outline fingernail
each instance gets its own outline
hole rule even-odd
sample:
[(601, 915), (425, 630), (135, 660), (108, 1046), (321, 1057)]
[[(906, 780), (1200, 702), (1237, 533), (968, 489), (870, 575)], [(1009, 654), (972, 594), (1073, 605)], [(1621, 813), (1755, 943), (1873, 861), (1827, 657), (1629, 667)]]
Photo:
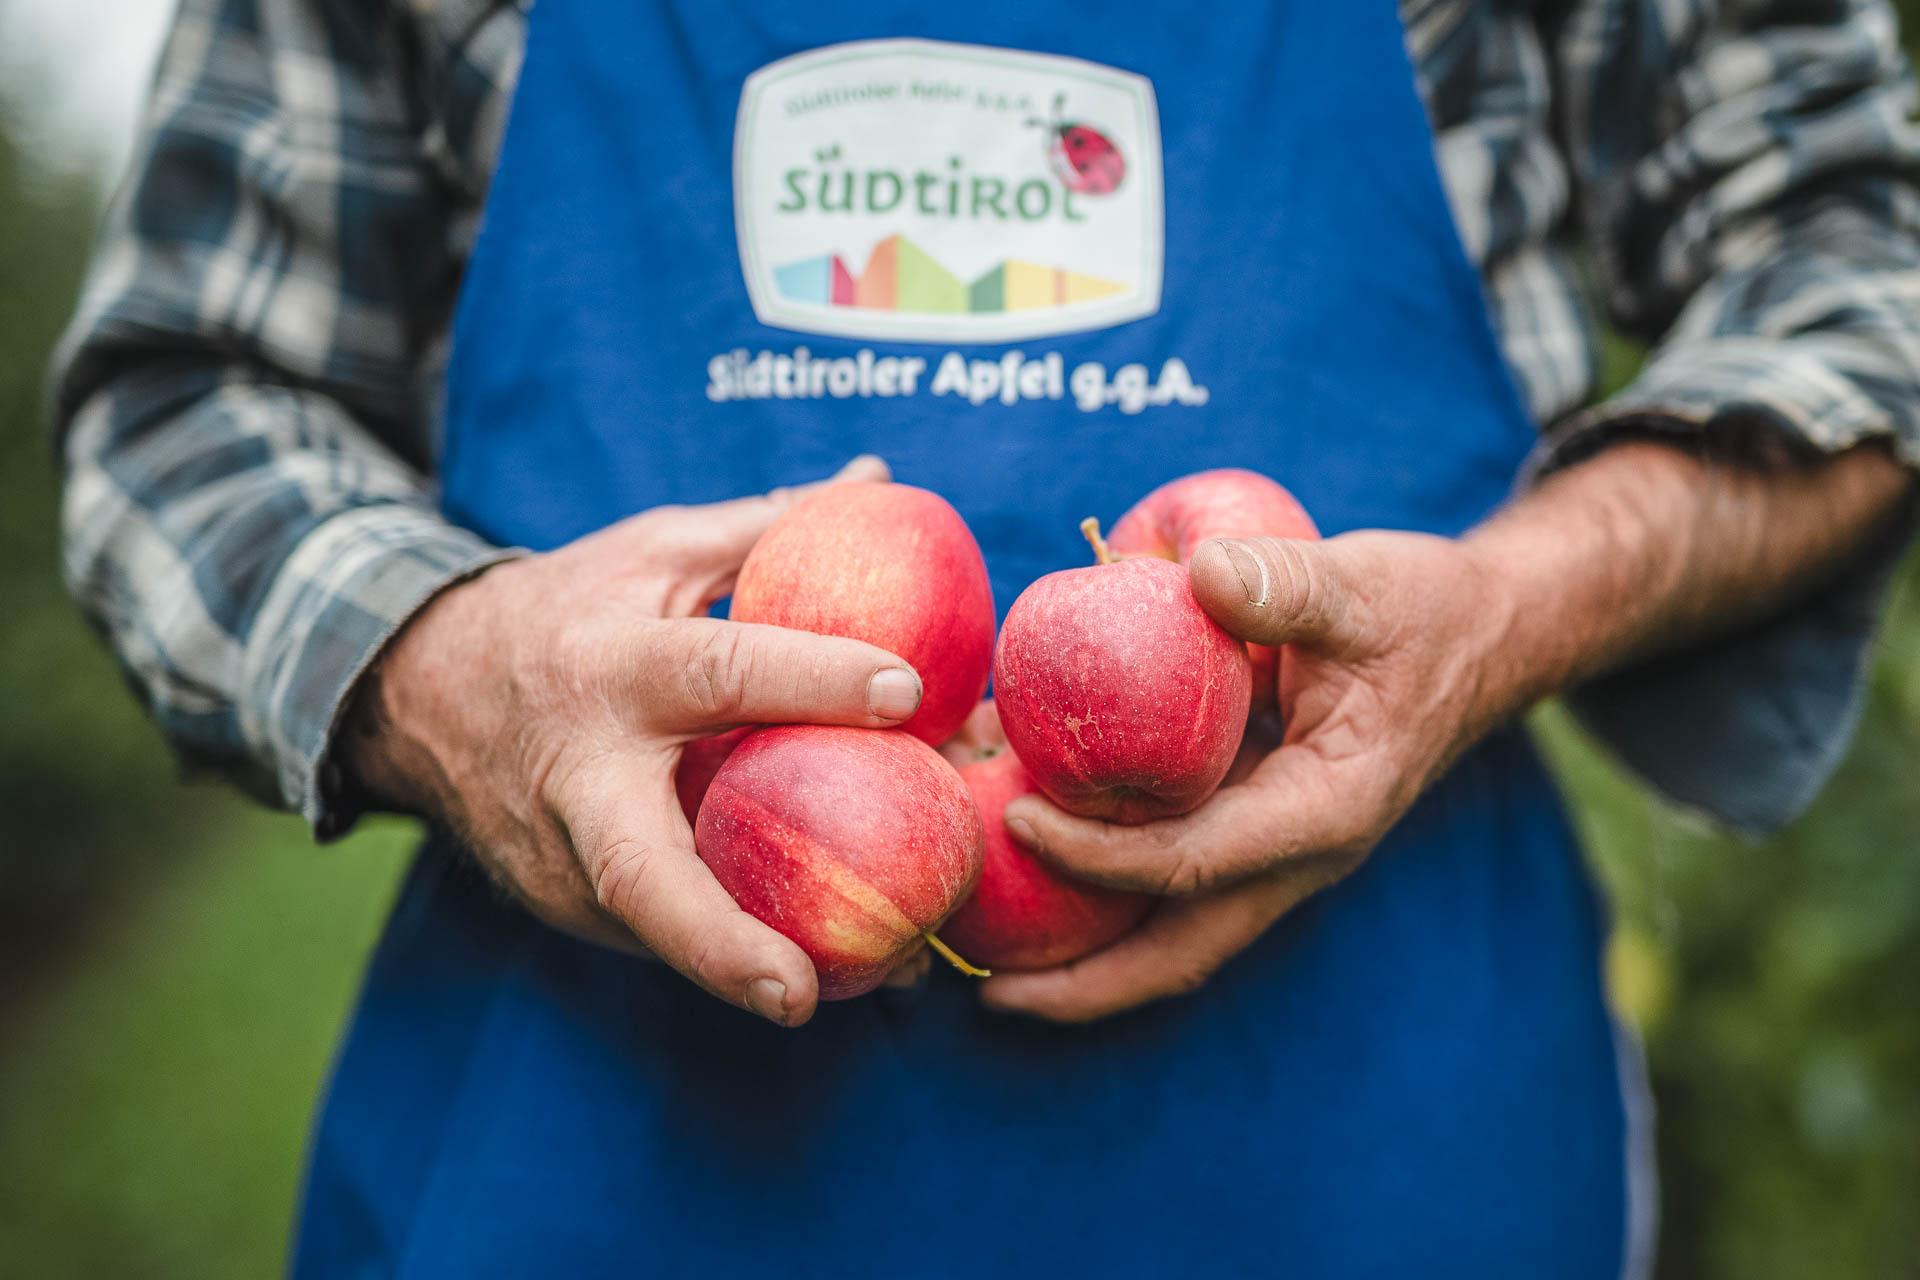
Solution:
[(1023, 818), (1014, 817), (1006, 819), (1005, 823), (1009, 832), (1017, 842), (1030, 848), (1037, 849), (1041, 846), (1039, 833), (1032, 823)]
[(915, 672), (906, 668), (889, 668), (878, 671), (871, 679), (869, 686), (869, 711), (873, 716), (894, 721), (904, 721), (918, 710), (922, 694), (921, 681)]
[(1270, 591), (1269, 575), (1264, 563), (1252, 554), (1240, 543), (1230, 540), (1222, 540), (1220, 544), (1241, 583), (1247, 602), (1255, 606), (1265, 606), (1268, 602)]
[(751, 981), (746, 990), (746, 1003), (753, 1012), (777, 1024), (785, 1026), (787, 1019), (784, 1003), (787, 988), (782, 982), (769, 978), (758, 978)]

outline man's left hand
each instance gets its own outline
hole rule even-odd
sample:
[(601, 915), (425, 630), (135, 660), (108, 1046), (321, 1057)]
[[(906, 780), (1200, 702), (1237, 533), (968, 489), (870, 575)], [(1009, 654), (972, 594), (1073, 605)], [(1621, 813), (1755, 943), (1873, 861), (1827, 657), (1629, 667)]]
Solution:
[(995, 977), (983, 990), (989, 1006), (1064, 1021), (1090, 1021), (1150, 1000), (1191, 991), (1300, 901), (1350, 874), (1423, 789), (1475, 738), (1516, 709), (1515, 681), (1502, 678), (1502, 638), (1512, 609), (1499, 577), (1463, 542), (1414, 534), (1364, 532), (1316, 543), (1268, 538), (1208, 543), (1193, 558), (1190, 581), (1200, 602), (1230, 633), (1249, 642), (1289, 646), (1281, 701), (1286, 727), (1278, 745), (1192, 813), (1131, 828), (1070, 815), (1038, 796), (1019, 799), (1007, 811), (1009, 830), (1038, 854), (1083, 879), (1167, 896), (1139, 930), (1106, 949), (1055, 970)]
[(1294, 905), (1352, 872), (1420, 792), (1475, 740), (1540, 697), (1639, 657), (1720, 634), (1793, 603), (1896, 527), (1913, 494), (1913, 478), (1885, 446), (1870, 443), (1821, 460), (1715, 456), (1634, 439), (1553, 474), (1459, 541), (1386, 531), (1351, 533), (1320, 543), (1259, 539), (1205, 544), (1191, 563), (1191, 585), (1203, 606), (1236, 637), (1289, 648), (1279, 703), (1286, 722), (1278, 749), (1243, 761), (1216, 795), (1191, 814), (1130, 829), (1072, 817), (1034, 796), (1008, 806), (1009, 828), (1043, 856), (1084, 878), (1168, 895), (1141, 929), (1104, 950), (1055, 971), (991, 978), (984, 993), (991, 1005), (1064, 1021), (1088, 1020), (1195, 987)]

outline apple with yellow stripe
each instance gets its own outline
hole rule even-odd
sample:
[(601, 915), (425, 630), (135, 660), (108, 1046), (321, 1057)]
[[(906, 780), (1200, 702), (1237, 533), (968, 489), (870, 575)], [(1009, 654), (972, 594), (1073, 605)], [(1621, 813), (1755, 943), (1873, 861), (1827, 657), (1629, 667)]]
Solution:
[(983, 824), (966, 784), (942, 755), (906, 731), (787, 724), (755, 731), (737, 745), (708, 786), (695, 827), (696, 851), (742, 909), (797, 943), (815, 964), (822, 1000), (845, 999), (868, 992), (922, 945), (931, 945), (964, 971), (981, 974), (952, 954), (933, 933), (975, 886), (982, 870)]

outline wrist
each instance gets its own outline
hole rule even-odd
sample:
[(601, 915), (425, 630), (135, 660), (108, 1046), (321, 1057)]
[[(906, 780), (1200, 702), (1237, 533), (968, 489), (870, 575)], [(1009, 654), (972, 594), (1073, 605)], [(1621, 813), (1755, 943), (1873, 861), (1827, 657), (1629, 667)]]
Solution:
[(1457, 590), (1467, 605), (1455, 648), (1468, 668), (1461, 678), (1470, 693), (1461, 732), (1469, 742), (1524, 713), (1530, 706), (1551, 691), (1560, 666), (1559, 655), (1528, 622), (1539, 608), (1535, 578), (1496, 545), (1488, 545), (1470, 536), (1456, 542), (1462, 565)]
[(1585, 626), (1545, 558), (1533, 547), (1511, 545), (1504, 539), (1469, 536), (1460, 543), (1475, 585), (1475, 605), (1465, 650), (1477, 657), (1476, 681), (1489, 719), (1497, 723), (1520, 715), (1574, 680)]
[(508, 560), (444, 587), (401, 625), (355, 688), (344, 724), (341, 755), (352, 777), (378, 807), (440, 819), (448, 813), (456, 759), (455, 733), (480, 719), (481, 705), (468, 695), (477, 680), (487, 681), (492, 646), (498, 639), (496, 596), (519, 564)]
[(1506, 603), (1506, 631), (1501, 644), (1510, 661), (1517, 710), (1594, 675), (1653, 644), (1685, 615), (1708, 605), (1693, 577), (1699, 563), (1704, 463), (1695, 456), (1663, 444), (1631, 442), (1553, 476), (1466, 536), (1462, 542), (1500, 584)]

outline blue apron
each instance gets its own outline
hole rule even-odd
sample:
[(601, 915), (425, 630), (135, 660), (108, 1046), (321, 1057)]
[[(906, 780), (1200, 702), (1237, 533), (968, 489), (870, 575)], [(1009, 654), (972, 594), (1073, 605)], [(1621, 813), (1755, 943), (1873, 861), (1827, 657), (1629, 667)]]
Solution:
[[(714, 501), (823, 475), (863, 450), (952, 501), (981, 539), (1001, 611), (1037, 575), (1086, 560), (1079, 517), (1114, 517), (1163, 480), (1207, 467), (1250, 466), (1290, 485), (1328, 534), (1369, 526), (1458, 534), (1500, 502), (1531, 439), (1444, 200), (1400, 28), (1388, 3), (1118, 7), (1075, 0), (746, 2), (540, 0), (498, 177), (456, 322), (443, 469), (447, 512), (495, 541), (546, 549), (654, 504)], [(969, 982), (942, 971), (921, 988), (824, 1006), (805, 1029), (782, 1032), (710, 999), (668, 970), (563, 939), (500, 900), (452, 851), (432, 842), (416, 864), (374, 961), (316, 1132), (293, 1267), (298, 1276), (959, 1276), (1616, 1277), (1628, 1236), (1627, 1115), (1598, 969), (1602, 922), (1550, 784), (1521, 736), (1509, 732), (1473, 751), (1409, 813), (1356, 875), (1288, 916), (1198, 993), (1080, 1028), (985, 1014)]]

